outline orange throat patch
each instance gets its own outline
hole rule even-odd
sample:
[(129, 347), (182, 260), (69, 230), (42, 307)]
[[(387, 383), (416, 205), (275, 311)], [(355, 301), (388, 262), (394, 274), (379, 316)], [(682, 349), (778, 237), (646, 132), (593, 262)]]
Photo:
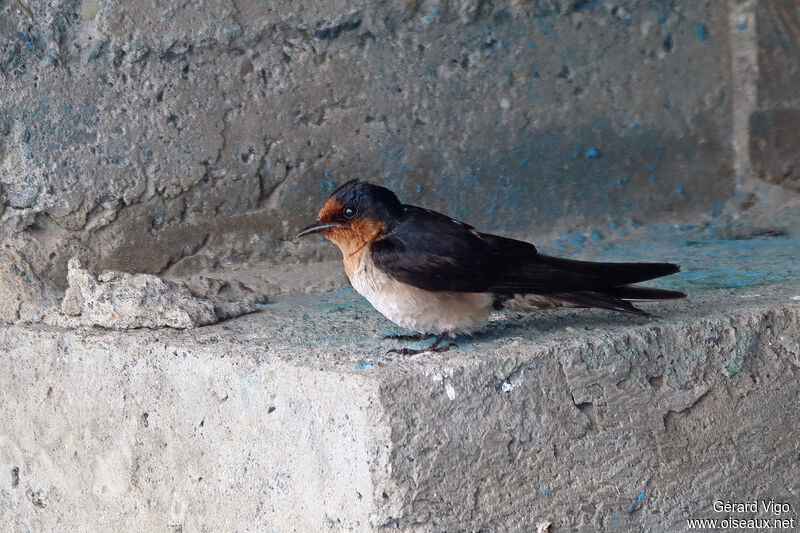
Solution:
[(383, 234), (385, 228), (382, 222), (369, 219), (361, 219), (351, 222), (347, 228), (334, 228), (327, 231), (324, 236), (339, 247), (343, 255), (343, 260), (346, 273), (349, 278), (357, 268), (360, 262), (363, 253), (368, 250), (368, 245), (374, 240)]

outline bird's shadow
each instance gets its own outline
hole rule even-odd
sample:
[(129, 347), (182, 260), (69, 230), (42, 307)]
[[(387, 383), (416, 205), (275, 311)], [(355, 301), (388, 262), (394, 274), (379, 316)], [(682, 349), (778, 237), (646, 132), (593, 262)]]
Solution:
[(460, 346), (483, 346), (495, 343), (519, 339), (533, 340), (552, 334), (564, 332), (568, 327), (577, 330), (616, 329), (622, 327), (640, 326), (652, 322), (658, 321), (661, 317), (653, 315), (649, 317), (606, 312), (602, 310), (572, 310), (550, 310), (541, 314), (513, 315), (507, 316), (505, 320), (491, 322), (479, 330), (468, 335), (458, 335), (454, 341)]

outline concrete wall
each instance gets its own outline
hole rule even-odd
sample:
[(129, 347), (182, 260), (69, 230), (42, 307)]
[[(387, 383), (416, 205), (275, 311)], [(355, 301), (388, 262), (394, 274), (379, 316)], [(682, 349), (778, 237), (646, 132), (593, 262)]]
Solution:
[[(108, 531), (179, 532), (494, 532), (533, 533), (538, 524), (552, 522), (554, 532), (686, 532), (688, 518), (780, 518), (800, 523), (798, 443), (800, 374), (800, 284), (699, 296), (658, 306), (659, 321), (637, 320), (600, 311), (563, 310), (493, 323), (472, 339), (459, 339), (459, 350), (406, 356), (384, 354), (395, 343), (378, 339), (392, 325), (352, 291), (297, 297), (247, 317), (185, 333), (172, 330), (123, 332), (0, 325), (0, 528), (3, 532)], [(715, 513), (714, 500), (745, 502), (764, 500), (791, 506), (778, 517), (760, 507), (756, 513)]]
[(364, 176), (392, 187), (407, 201), (439, 208), (489, 230), (536, 233), (612, 220), (618, 223), (666, 221), (696, 217), (731, 197), (734, 191), (728, 6), (723, 2), (553, 1), (378, 2), (217, 0), (186, 3), (88, 0), (81, 2), (7, 2), (0, 9), (0, 172), (3, 211), (0, 238), (22, 254), (37, 275), (64, 287), (67, 259), (78, 254), (89, 267), (182, 274), (232, 261), (309, 256), (283, 242), (314, 214), (335, 183)]
[[(216, 0), (186, 2), (9, 0), (0, 7), (0, 323), (0, 362), (0, 531), (139, 529), (157, 531), (454, 531), (463, 529), (528, 532), (550, 521), (557, 531), (683, 530), (687, 518), (720, 518), (712, 501), (772, 499), (792, 506), (784, 518), (798, 518), (797, 453), (800, 300), (798, 159), (800, 9), (793, 2), (641, 2), (633, 0), (386, 2)], [(449, 352), (405, 357), (386, 355), (393, 326), (347, 288), (338, 261), (293, 266), (281, 262), (332, 257), (333, 248), (289, 240), (339, 181), (364, 176), (395, 188), (405, 200), (446, 211), (488, 230), (529, 237), (561, 254), (601, 259), (679, 261), (685, 271), (662, 282), (691, 296), (648, 308), (662, 318), (640, 319), (598, 311), (563, 309), (529, 317), (505, 316)], [(219, 279), (162, 280), (148, 275), (98, 274), (106, 268), (182, 277), (218, 268)], [(176, 330), (254, 310), (261, 312), (186, 332)], [(262, 297), (288, 293), (265, 307)]]

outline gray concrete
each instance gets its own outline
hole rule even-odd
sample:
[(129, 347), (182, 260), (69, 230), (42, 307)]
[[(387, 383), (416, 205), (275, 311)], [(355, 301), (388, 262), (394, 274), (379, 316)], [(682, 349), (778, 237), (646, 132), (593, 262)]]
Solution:
[(235, 261), (314, 258), (316, 250), (284, 243), (313, 215), (334, 184), (353, 177), (370, 177), (399, 191), (405, 200), (442, 209), (488, 230), (521, 231), (600, 223), (661, 222), (705, 213), (734, 194), (728, 9), (724, 2), (657, 3), (638, 1), (380, 2), (299, 1), (277, 5), (249, 0), (211, 0), (193, 3), (118, 2), (94, 0), (66, 3), (14, 0), (0, 6), (0, 178), (3, 216), (0, 238), (23, 254), (39, 276), (66, 288), (66, 262), (76, 254), (90, 268), (183, 275)]
[(399, 528), (409, 531), (532, 531), (538, 523), (552, 521), (556, 531), (683, 531), (686, 518), (725, 517), (712, 510), (713, 500), (773, 499), (793, 506), (787, 517), (799, 518), (797, 436), (800, 369), (800, 285), (701, 294), (684, 301), (649, 307), (661, 317), (653, 321), (598, 311), (560, 310), (526, 318), (500, 317), (472, 339), (460, 339), (457, 351), (406, 357), (384, 354), (394, 342), (378, 340), (393, 327), (350, 291), (294, 297), (264, 307), (260, 313), (186, 333), (166, 330), (121, 332), (5, 326), (0, 335), (0, 518), (4, 531), (370, 531)]
[[(0, 371), (0, 531), (54, 531), (531, 531), (552, 521), (554, 531), (669, 531), (686, 529), (686, 518), (727, 517), (712, 510), (713, 500), (772, 500), (792, 506), (782, 517), (800, 520), (798, 439), (800, 387), (800, 190), (797, 185), (799, 13), (789, 2), (645, 2), (637, 0), (434, 1), (384, 2), (209, 0), (194, 2), (11, 0), (0, 5), (0, 324)], [(449, 353), (401, 357), (384, 354), (393, 344), (379, 338), (396, 330), (350, 290), (333, 245), (290, 239), (309, 220), (337, 181), (364, 176), (395, 189), (404, 201), (434, 207), (484, 229), (530, 240), (546, 253), (586, 259), (675, 261), (684, 272), (655, 283), (691, 293), (688, 300), (649, 307), (660, 319), (646, 320), (597, 311), (569, 310), (499, 319)], [(256, 309), (260, 312), (187, 331), (166, 328), (222, 320)], [(73, 257), (85, 264), (68, 292), (68, 263)]]

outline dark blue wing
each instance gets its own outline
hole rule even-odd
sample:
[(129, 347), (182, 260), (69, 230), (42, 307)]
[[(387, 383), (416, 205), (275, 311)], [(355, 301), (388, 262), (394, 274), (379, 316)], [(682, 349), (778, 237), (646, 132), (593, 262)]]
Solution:
[(538, 254), (533, 244), (512, 239), (478, 232), (470, 226), (435, 212), (406, 205), (403, 219), (391, 232), (371, 244), (370, 252), (376, 267), (399, 281), (430, 291), (487, 292), (502, 294), (527, 293), (548, 293), (605, 289), (650, 279), (679, 271), (677, 266), (664, 263), (602, 263), (568, 260)]

